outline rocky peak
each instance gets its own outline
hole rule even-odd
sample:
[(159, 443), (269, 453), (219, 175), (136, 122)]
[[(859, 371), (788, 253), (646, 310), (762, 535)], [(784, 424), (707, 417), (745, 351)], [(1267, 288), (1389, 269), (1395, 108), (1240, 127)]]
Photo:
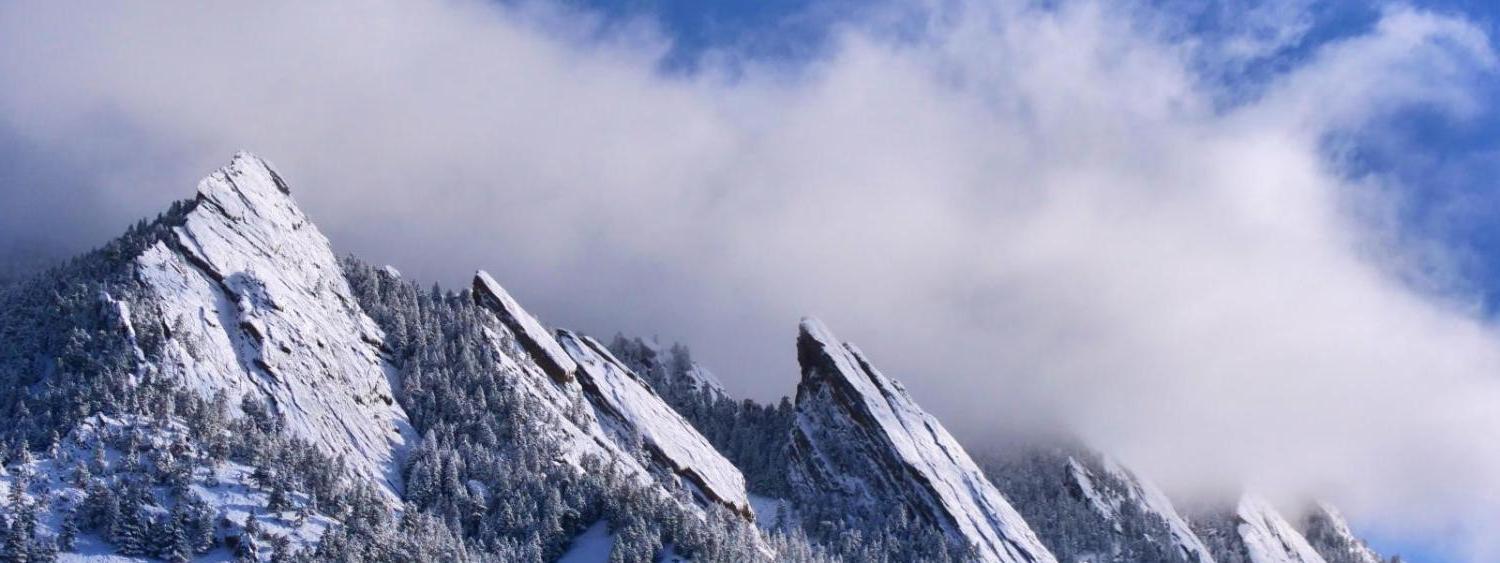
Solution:
[(393, 498), (399, 489), (399, 455), (411, 436), (410, 427), (391, 390), (395, 371), (383, 354), (384, 333), (359, 308), (327, 240), (297, 207), (284, 180), (263, 160), (243, 151), (223, 168), (199, 182), (195, 205), (166, 236), (135, 259), (135, 277), (145, 289), (145, 298), (124, 311), (151, 309), (161, 321), (168, 340), (150, 354), (157, 370), (208, 396), (223, 390), (237, 403), (243, 398), (261, 402), (284, 421), (288, 430), (331, 454), (344, 457), (356, 471), (386, 485)]
[(971, 546), (979, 560), (1009, 562), (1056, 561), (1027, 524), (979, 470), (966, 452), (936, 419), (921, 409), (902, 386), (881, 374), (855, 346), (839, 342), (821, 321), (810, 318), (802, 320), (797, 347), (802, 376), (797, 395), (797, 416), (789, 449), (789, 481), (793, 495), (810, 505), (829, 495), (854, 512), (848, 517), (878, 519), (899, 507), (963, 544)]
[(1356, 536), (1339, 511), (1329, 504), (1318, 502), (1305, 518), (1303, 524), (1303, 535), (1311, 546), (1329, 563), (1382, 563), (1382, 557)]
[(1314, 549), (1297, 529), (1267, 500), (1252, 494), (1246, 494), (1241, 496), (1232, 509), (1211, 512), (1194, 519), (1194, 529), (1220, 563), (1326, 563), (1325, 559)]

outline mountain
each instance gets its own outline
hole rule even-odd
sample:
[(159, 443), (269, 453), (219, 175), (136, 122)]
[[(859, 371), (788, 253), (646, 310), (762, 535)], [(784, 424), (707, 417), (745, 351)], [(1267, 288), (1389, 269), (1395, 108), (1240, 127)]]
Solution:
[(1337, 509), (1326, 503), (1316, 503), (1303, 522), (1303, 534), (1313, 548), (1329, 563), (1382, 563), (1383, 559), (1362, 540), (1357, 537)]
[(960, 545), (972, 548), (974, 558), (983, 561), (1016, 562), (1056, 561), (1028, 525), (986, 478), (955, 439), (934, 418), (919, 407), (902, 386), (878, 372), (855, 346), (839, 342), (821, 322), (811, 318), (802, 320), (796, 349), (803, 372), (796, 399), (797, 417), (789, 447), (789, 480), (793, 496), (808, 506), (831, 502), (849, 519), (878, 521), (896, 512), (935, 526)]
[(560, 331), (561, 345), (578, 364), (579, 380), (599, 418), (607, 420), (619, 439), (638, 438), (651, 454), (652, 460), (691, 484), (697, 494), (749, 518), (753, 518), (743, 475), (680, 415), (658, 397), (649, 386), (594, 339), (567, 331)]
[(608, 346), (581, 332), (547, 326), (484, 270), (458, 291), (420, 286), (393, 268), (342, 258), (294, 201), (289, 184), (265, 161), (243, 152), (198, 184), (196, 193), (102, 246), (38, 276), (0, 286), (0, 560), (50, 561), (60, 559), (319, 561), (778, 561), (798, 562), (1311, 561), (1370, 563), (1378, 560), (1331, 507), (1322, 506), (1304, 521), (1305, 538), (1266, 504), (1247, 500), (1235, 510), (1185, 520), (1158, 489), (1106, 456), (1081, 447), (1055, 445), (981, 469), (958, 442), (901, 387), (816, 320), (803, 320), (795, 348), (802, 371), (795, 398), (766, 404), (737, 399), (683, 347), (618, 336)]
[(1164, 493), (1150, 483), (1107, 456), (1078, 445), (1014, 446), (984, 460), (985, 471), (1036, 531), (1049, 549), (1064, 561), (1119, 562), (1150, 561), (1192, 563), (1214, 563), (1213, 556)]
[[(544, 404), (553, 407), (563, 433), (557, 438), (569, 444), (570, 460), (578, 461), (584, 453), (613, 459), (628, 471), (646, 480), (659, 475), (688, 482), (695, 497), (727, 507), (747, 519), (753, 519), (743, 477), (737, 468), (714, 449), (702, 435), (657, 396), (655, 392), (597, 341), (564, 329), (552, 334), (485, 271), (476, 273), (472, 293), (477, 304), (494, 314), (531, 361), (545, 377), (522, 377), (523, 384)], [(648, 454), (644, 460), (630, 452), (644, 449)]]
[(284, 181), (259, 158), (240, 152), (226, 167), (200, 182), (192, 208), (170, 232), (135, 259), (135, 276), (145, 288), (145, 298), (133, 303), (115, 302), (126, 334), (136, 332), (134, 313), (150, 309), (150, 318), (159, 319), (165, 336), (161, 356), (142, 366), (209, 396), (222, 391), (237, 405), (246, 400), (262, 402), (296, 436), (318, 445), (325, 453), (344, 458), (357, 472), (383, 483), (394, 500), (400, 489), (399, 456), (414, 436), (403, 410), (396, 406), (391, 388), (395, 370), (383, 352), (384, 333), (356, 305), (329, 242), (296, 206)]
[(1326, 563), (1324, 559), (1295, 526), (1278, 512), (1269, 502), (1257, 496), (1248, 494), (1242, 496), (1232, 511), (1223, 511), (1195, 519), (1195, 529), (1201, 539), (1207, 544), (1219, 563)]

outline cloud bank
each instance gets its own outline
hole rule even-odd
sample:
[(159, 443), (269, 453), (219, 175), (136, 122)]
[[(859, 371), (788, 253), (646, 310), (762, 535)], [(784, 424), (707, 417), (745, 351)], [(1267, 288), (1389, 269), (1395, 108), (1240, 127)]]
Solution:
[(886, 6), (836, 26), (826, 50), (796, 64), (708, 52), (692, 72), (664, 72), (659, 63), (670, 47), (648, 22), (609, 26), (586, 13), (536, 6), (378, 1), (355, 8), (343, 3), (90, 5), (61, 2), (9, 2), (0, 7), (0, 125), (7, 184), (0, 193), (0, 234), (7, 240), (89, 245), (189, 192), (194, 181), (242, 147), (276, 162), (309, 212), (343, 249), (452, 286), (481, 266), (493, 272), (549, 322), (599, 332), (656, 333), (688, 343), (737, 390), (760, 398), (790, 393), (797, 375), (792, 344), (799, 315), (818, 314), (964, 434), (978, 438), (1015, 428), (1060, 423), (1135, 464), (1172, 490), (1189, 497), (1249, 485), (1290, 503), (1316, 491), (1374, 526), (1459, 531), (1476, 559), (1493, 550), (1500, 494), (1500, 334), (1477, 311), (1443, 244), (1413, 238), (1398, 223), (1402, 189), (1388, 178), (1351, 173), (1338, 148), (1403, 108), (1423, 106), (1461, 118), (1483, 107), (1471, 84), (1497, 65), (1489, 37), (1462, 18), (1388, 7), (1371, 30), (1319, 44), (1246, 92), (1204, 76), (1279, 52), (1307, 31), (1297, 2), (1260, 10), (1213, 40), (1191, 35), (1148, 6), (1068, 1), (1048, 8), (957, 2)]

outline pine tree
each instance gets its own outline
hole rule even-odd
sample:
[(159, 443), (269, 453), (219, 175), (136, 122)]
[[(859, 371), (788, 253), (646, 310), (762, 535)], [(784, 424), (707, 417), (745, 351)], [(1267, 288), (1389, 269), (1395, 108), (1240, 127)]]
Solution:
[(170, 541), (163, 553), (163, 558), (172, 563), (185, 563), (191, 560), (196, 551), (189, 536), (188, 526), (191, 525), (188, 521), (189, 516), (184, 513), (178, 513), (176, 517), (172, 518), (168, 527)]
[(110, 541), (115, 545), (118, 552), (123, 555), (138, 556), (148, 554), (147, 533), (143, 512), (134, 499), (129, 499), (120, 509), (118, 517), (114, 519), (114, 524), (110, 530)]
[(267, 512), (273, 515), (277, 515), (290, 509), (291, 505), (286, 489), (285, 485), (278, 481), (271, 489), (266, 507)]
[(56, 546), (58, 550), (65, 552), (71, 552), (75, 549), (77, 537), (79, 533), (78, 518), (77, 510), (67, 510), (62, 515), (59, 533), (56, 539)]
[(21, 476), (15, 482), (10, 495), (9, 506), (12, 516), (5, 532), (4, 545), (4, 553), (7, 561), (14, 563), (27, 563), (35, 536), (36, 520), (36, 512), (23, 492), (28, 480)]
[(30, 538), (23, 529), (21, 522), (13, 521), (4, 528), (3, 555), (5, 563), (28, 563), (29, 557)]
[(259, 561), (259, 538), (261, 531), (259, 523), (254, 514), (248, 514), (234, 550), (234, 556), (241, 561)]
[(42, 537), (37, 539), (31, 544), (28, 556), (29, 563), (52, 563), (56, 561), (57, 557), (57, 547), (54, 539), (49, 537)]

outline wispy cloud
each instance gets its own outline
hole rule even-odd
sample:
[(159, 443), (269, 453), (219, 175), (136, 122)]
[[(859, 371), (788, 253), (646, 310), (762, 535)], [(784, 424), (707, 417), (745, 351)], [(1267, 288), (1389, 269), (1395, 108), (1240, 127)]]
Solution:
[[(550, 321), (599, 331), (655, 332), (686, 341), (735, 388), (761, 397), (789, 392), (796, 375), (791, 344), (799, 315), (818, 313), (970, 436), (1040, 421), (1060, 422), (1135, 462), (1177, 492), (1199, 493), (1247, 483), (1289, 500), (1313, 491), (1333, 496), (1358, 515), (1394, 525), (1435, 525), (1500, 506), (1499, 339), (1453, 289), (1442, 246), (1415, 244), (1389, 221), (1390, 179), (1350, 175), (1329, 146), (1414, 103), (1461, 116), (1480, 107), (1470, 85), (1496, 66), (1489, 38), (1464, 19), (1393, 6), (1368, 31), (1320, 45), (1229, 108), (1199, 70), (1274, 52), (1306, 31), (1270, 26), (1235, 44), (1171, 31), (1150, 8), (1086, 2), (1044, 8), (945, 2), (902, 6), (837, 25), (825, 52), (794, 65), (711, 53), (692, 73), (661, 73), (667, 42), (646, 25), (600, 28), (552, 8), (407, 2), (136, 6), (13, 1), (0, 8), (0, 129), (38, 154), (60, 154), (78, 182), (65, 200), (6, 187), (5, 236), (76, 226), (12, 220), (23, 215), (71, 217), (62, 203), (121, 209), (121, 223), (179, 196), (234, 149), (249, 148), (278, 163), (309, 211), (342, 247), (422, 276), (456, 283), (477, 266), (495, 272)], [(1296, 11), (1256, 16), (1300, 26)]]

